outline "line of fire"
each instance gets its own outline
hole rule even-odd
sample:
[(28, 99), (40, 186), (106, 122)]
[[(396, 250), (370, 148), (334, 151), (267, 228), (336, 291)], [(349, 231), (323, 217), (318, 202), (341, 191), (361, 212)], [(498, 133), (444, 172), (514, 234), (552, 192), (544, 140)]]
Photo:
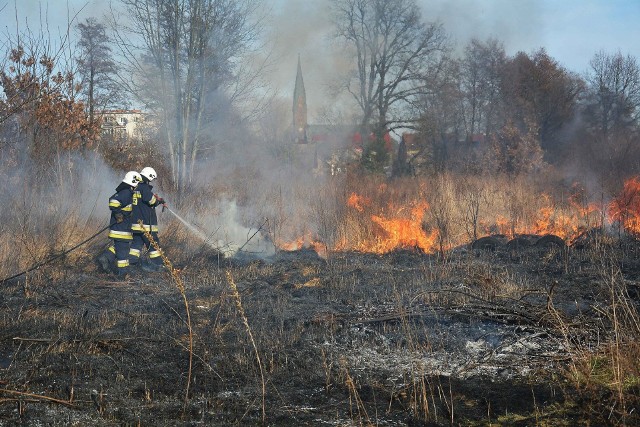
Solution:
[[(622, 184), (617, 193), (599, 201), (589, 201), (582, 183), (573, 181), (559, 200), (549, 193), (542, 191), (532, 195), (536, 206), (526, 212), (510, 212), (506, 209), (492, 208), (494, 215), (478, 215), (466, 219), (472, 223), (463, 234), (442, 236), (442, 230), (434, 223), (427, 196), (429, 183), (421, 183), (419, 191), (401, 204), (385, 195), (390, 189), (388, 183), (383, 182), (374, 187), (371, 197), (352, 191), (345, 200), (346, 207), (355, 215), (367, 218), (359, 224), (368, 232), (351, 234), (347, 233), (331, 243), (325, 241), (309, 230), (291, 242), (279, 241), (278, 246), (285, 251), (311, 247), (324, 257), (328, 251), (359, 251), (383, 254), (399, 249), (413, 249), (429, 254), (448, 251), (470, 243), (474, 245), (481, 237), (492, 236), (490, 247), (500, 244), (509, 247), (535, 244), (542, 237), (555, 237), (562, 245), (581, 246), (598, 236), (608, 235), (613, 237), (623, 235), (634, 237), (640, 236), (640, 178), (631, 175)], [(375, 140), (376, 136), (372, 131), (363, 141), (363, 130), (356, 125), (317, 125), (308, 123), (306, 92), (299, 58), (293, 100), (293, 140), (299, 151), (306, 155), (306, 167), (317, 173), (324, 167), (324, 172), (333, 175), (344, 173), (353, 163), (361, 160), (366, 142)], [(414, 170), (425, 150), (424, 134), (412, 132), (402, 132), (398, 142), (392, 139), (386, 128), (382, 134), (382, 146), (391, 159), (386, 167), (387, 176), (396, 177)], [(464, 141), (457, 141), (455, 135), (446, 136), (454, 156), (471, 157), (473, 163), (490, 154), (492, 138), (494, 143), (502, 135), (492, 134), (473, 134)], [(479, 208), (479, 197), (486, 197), (484, 188), (478, 188), (478, 196), (470, 196), (459, 205), (462, 210)], [(407, 162), (408, 158), (416, 160), (414, 164)]]

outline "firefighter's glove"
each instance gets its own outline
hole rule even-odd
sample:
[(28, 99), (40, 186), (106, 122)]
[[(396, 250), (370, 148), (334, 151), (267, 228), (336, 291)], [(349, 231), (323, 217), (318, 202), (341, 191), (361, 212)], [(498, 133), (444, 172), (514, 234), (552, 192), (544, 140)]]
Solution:
[(117, 223), (122, 223), (124, 220), (124, 215), (121, 213), (119, 212), (115, 214), (115, 218)]

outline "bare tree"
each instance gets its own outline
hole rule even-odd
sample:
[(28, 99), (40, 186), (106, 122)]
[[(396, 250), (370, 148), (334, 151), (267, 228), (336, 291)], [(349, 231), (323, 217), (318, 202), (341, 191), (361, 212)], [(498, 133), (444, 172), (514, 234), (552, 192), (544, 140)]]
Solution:
[(636, 125), (640, 114), (640, 68), (635, 57), (629, 56), (624, 56), (620, 53), (610, 54), (600, 51), (590, 62), (591, 69), (586, 77), (589, 87), (590, 96), (587, 111), (588, 116), (597, 124), (594, 130), (604, 142), (608, 142), (612, 132), (619, 132)]
[(333, 20), (336, 27), (336, 37), (343, 40), (356, 59), (354, 73), (346, 84), (346, 88), (355, 99), (361, 111), (361, 129), (368, 132), (372, 127), (379, 140), (386, 130), (391, 130), (412, 121), (410, 107), (417, 102), (418, 98), (430, 89), (429, 80), (424, 78), (431, 72), (438, 70), (443, 56), (447, 49), (447, 39), (441, 25), (437, 23), (424, 23), (415, 0), (333, 0)]
[[(40, 35), (35, 35), (28, 30), (20, 35), (7, 53), (4, 66), (0, 71), (0, 169), (6, 164), (14, 164), (13, 168), (5, 169), (1, 172), (12, 174), (17, 173), (27, 177), (48, 182), (58, 182), (60, 189), (63, 185), (63, 178), (74, 171), (71, 151), (80, 151), (92, 145), (100, 130), (87, 122), (83, 103), (76, 99), (77, 84), (74, 79), (74, 73), (67, 67), (59, 50), (52, 49), (50, 43)], [(20, 168), (15, 168), (15, 164), (21, 164)]]
[(460, 68), (459, 61), (444, 58), (440, 67), (441, 72), (429, 77), (430, 90), (419, 97), (419, 102), (416, 106), (417, 112), (416, 116), (421, 118), (416, 123), (422, 137), (418, 139), (425, 143), (421, 148), (430, 158), (429, 164), (433, 171), (441, 171), (450, 166), (451, 150), (455, 146), (464, 130), (462, 109), (463, 97), (460, 88)]
[(459, 205), (462, 209), (462, 216), (466, 233), (471, 241), (477, 240), (479, 236), (479, 232), (481, 213), (481, 208), (483, 211), (487, 204), (487, 190), (484, 177), (469, 175), (463, 175), (456, 183), (456, 192)]
[(259, 6), (259, 2), (248, 0), (120, 0), (130, 18), (130, 25), (122, 27), (118, 34), (118, 40), (126, 58), (127, 70), (135, 76), (130, 88), (137, 98), (157, 112), (167, 144), (175, 189), (184, 190), (193, 177), (196, 160), (201, 153), (204, 145), (211, 142), (213, 131), (205, 126), (217, 115), (227, 114), (255, 83), (255, 74), (243, 80), (242, 56), (254, 46), (260, 26), (260, 20), (251, 20)]
[(640, 150), (639, 140), (640, 88), (640, 68), (635, 57), (624, 56), (620, 53), (610, 54), (600, 51), (590, 62), (591, 70), (586, 75), (587, 87), (587, 95), (584, 112), (585, 132), (581, 143), (589, 149), (587, 161), (589, 166), (601, 173), (600, 179), (603, 186), (611, 191), (616, 191), (628, 171), (637, 169)]
[(543, 153), (537, 135), (538, 131), (536, 127), (533, 123), (526, 123), (524, 127), (526, 131), (509, 120), (491, 139), (492, 140), (491, 161), (496, 171), (503, 173), (510, 177), (515, 177), (521, 175), (539, 171), (543, 169), (545, 165), (543, 161)]
[[(53, 70), (45, 66), (50, 61), (56, 65), (55, 72), (60, 71), (66, 73), (72, 71), (68, 64), (61, 66), (69, 59), (65, 57), (66, 48), (69, 44), (67, 35), (62, 36), (59, 40), (51, 40), (48, 25), (41, 17), (38, 30), (34, 31), (27, 25), (24, 30), (17, 26), (15, 34), (8, 33), (0, 36), (0, 42), (4, 53), (0, 63), (2, 74), (15, 73), (25, 80), (42, 81), (48, 78)], [(29, 109), (40, 98), (41, 92), (33, 89), (27, 97), (24, 93), (19, 93), (12, 94), (15, 98), (5, 93), (5, 98), (0, 100), (0, 125), (20, 114), (23, 109)], [(23, 62), (15, 62), (16, 57), (21, 57), (27, 56), (33, 60)]]
[(466, 48), (464, 56), (461, 62), (461, 89), (464, 95), (464, 106), (467, 137), (472, 139), (474, 134), (481, 133), (487, 136), (498, 128), (497, 119), (500, 103), (501, 85), (504, 67), (507, 60), (503, 45), (495, 39), (488, 39), (485, 43), (473, 38)]

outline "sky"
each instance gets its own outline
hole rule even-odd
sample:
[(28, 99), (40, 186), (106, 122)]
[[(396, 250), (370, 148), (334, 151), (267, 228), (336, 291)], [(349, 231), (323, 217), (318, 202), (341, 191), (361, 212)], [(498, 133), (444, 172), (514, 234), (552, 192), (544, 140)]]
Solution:
[[(416, 0), (422, 10), (425, 22), (439, 21), (454, 41), (454, 45), (461, 50), (472, 37), (482, 40), (492, 37), (502, 41), (508, 54), (512, 55), (520, 51), (530, 53), (542, 47), (566, 69), (582, 74), (588, 70), (589, 62), (598, 51), (628, 54), (640, 59), (640, 0)], [(300, 55), (307, 94), (310, 118), (332, 101), (326, 90), (339, 70), (348, 65), (331, 35), (332, 31), (329, 15), (329, 0), (262, 0), (264, 4), (266, 48), (275, 64), (266, 77), (277, 93), (284, 97), (291, 96), (294, 87), (297, 60)], [(0, 30), (4, 34), (15, 29), (16, 21), (23, 27), (27, 21), (32, 27), (40, 24), (39, 16), (46, 17), (50, 31), (54, 35), (65, 31), (67, 22), (75, 16), (79, 22), (90, 16), (100, 19), (110, 9), (108, 0), (0, 0)]]

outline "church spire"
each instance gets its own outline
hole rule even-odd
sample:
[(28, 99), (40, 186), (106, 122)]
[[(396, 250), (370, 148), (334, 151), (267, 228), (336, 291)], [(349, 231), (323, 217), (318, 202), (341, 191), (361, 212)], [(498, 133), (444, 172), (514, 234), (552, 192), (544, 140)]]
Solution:
[(306, 133), (308, 123), (307, 122), (307, 111), (306, 96), (302, 74), (300, 58), (300, 54), (298, 57), (297, 72), (293, 98), (293, 120), (294, 138), (297, 143), (307, 143)]

